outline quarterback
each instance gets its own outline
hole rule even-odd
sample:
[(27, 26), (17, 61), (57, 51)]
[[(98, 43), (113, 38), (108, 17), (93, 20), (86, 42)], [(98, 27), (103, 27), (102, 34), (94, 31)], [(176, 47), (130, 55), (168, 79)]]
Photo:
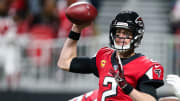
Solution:
[(98, 50), (96, 56), (92, 57), (77, 57), (77, 44), (81, 34), (80, 34), (82, 30), (90, 24), (85, 24), (79, 25), (73, 24), (72, 28), (70, 32), (69, 36), (65, 42), (59, 57), (58, 63), (58, 67), (62, 69), (70, 72), (81, 73), (93, 73), (99, 77), (99, 87), (97, 97), (97, 101), (157, 101), (156, 89), (164, 84), (163, 79), (164, 70), (162, 65), (160, 63), (152, 61), (145, 56), (141, 53), (136, 53), (135, 50), (140, 44), (143, 37), (144, 31), (144, 24), (142, 19), (140, 15), (134, 11), (126, 10), (121, 10), (113, 19), (110, 25), (109, 38), (110, 43), (110, 47), (104, 47)]

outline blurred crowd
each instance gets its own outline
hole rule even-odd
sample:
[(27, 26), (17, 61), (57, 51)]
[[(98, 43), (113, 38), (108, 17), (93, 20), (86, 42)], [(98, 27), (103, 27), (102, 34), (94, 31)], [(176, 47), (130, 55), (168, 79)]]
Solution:
[(170, 9), (171, 7), (170, 12), (170, 18), (171, 28), (171, 32), (176, 35), (180, 35), (180, 0), (172, 0), (171, 3), (170, 7), (171, 5)]
[[(3, 72), (6, 76), (6, 81), (8, 85), (8, 88), (11, 88), (12, 84), (18, 85), (18, 82), (20, 78), (21, 66), (22, 52), (31, 57), (31, 61), (38, 67), (47, 66), (51, 62), (52, 62), (51, 58), (51, 54), (52, 50), (51, 47), (56, 39), (64, 38), (68, 36), (72, 23), (66, 18), (65, 13), (65, 9), (71, 4), (81, 0), (0, 0), (0, 65), (1, 73)], [(95, 24), (94, 22), (91, 26), (85, 29), (82, 34), (83, 37), (87, 37), (97, 35)], [(92, 3), (99, 10), (100, 0), (89, 0), (91, 1), (86, 1)]]
[[(179, 42), (180, 36), (180, 0), (172, 0), (171, 2), (170, 9), (170, 13), (169, 18), (170, 16), (170, 21), (171, 33), (175, 36), (175, 40), (173, 41), (175, 41), (175, 45), (173, 46), (174, 48), (174, 53), (177, 55), (174, 55), (174, 60), (175, 58), (174, 65), (175, 63), (174, 67), (180, 68), (179, 66), (180, 64), (180, 40)], [(177, 71), (176, 69), (175, 72)], [(179, 70), (178, 72), (180, 72)]]

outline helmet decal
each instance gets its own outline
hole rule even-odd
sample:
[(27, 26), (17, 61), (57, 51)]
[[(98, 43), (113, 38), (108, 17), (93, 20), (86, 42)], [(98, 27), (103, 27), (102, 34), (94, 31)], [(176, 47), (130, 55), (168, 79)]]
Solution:
[(135, 23), (139, 25), (141, 27), (145, 26), (144, 25), (141, 17), (140, 16), (135, 19)]

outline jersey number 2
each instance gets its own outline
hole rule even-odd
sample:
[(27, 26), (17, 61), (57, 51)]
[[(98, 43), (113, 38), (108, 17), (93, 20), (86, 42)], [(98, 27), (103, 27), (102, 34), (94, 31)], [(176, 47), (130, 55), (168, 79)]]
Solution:
[(111, 84), (111, 89), (104, 91), (102, 95), (101, 101), (106, 101), (104, 100), (108, 97), (115, 96), (117, 95), (117, 87), (118, 85), (113, 77), (105, 77), (103, 83), (104, 88), (105, 87), (109, 85), (107, 84)]

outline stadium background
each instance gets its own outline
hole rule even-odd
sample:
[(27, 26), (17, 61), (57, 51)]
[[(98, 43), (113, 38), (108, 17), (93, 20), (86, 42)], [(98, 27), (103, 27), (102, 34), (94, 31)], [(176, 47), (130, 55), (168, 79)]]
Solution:
[[(53, 40), (53, 44), (49, 45), (36, 45), (40, 41), (36, 40), (31, 47), (25, 46), (20, 48), (21, 52), (20, 66), (20, 79), (18, 84), (13, 84), (14, 88), (10, 89), (8, 88), (6, 80), (6, 75), (2, 66), (0, 73), (0, 101), (42, 101), (66, 101), (71, 98), (79, 95), (83, 93), (98, 88), (98, 79), (94, 75), (90, 74), (85, 75), (79, 74), (70, 73), (60, 70), (56, 65), (59, 54), (60, 51), (64, 42), (65, 38), (58, 38)], [(132, 9), (137, 11), (141, 15), (144, 20), (145, 26), (145, 31), (144, 38), (142, 41), (142, 45), (135, 51), (143, 53), (154, 60), (160, 62), (164, 66), (165, 70), (165, 75), (172, 73), (176, 74), (180, 74), (180, 58), (178, 45), (180, 44), (178, 37), (173, 33), (171, 31), (170, 15), (171, 11), (171, 4), (170, 0), (101, 0), (101, 4), (97, 18), (95, 24), (98, 34), (95, 36), (84, 37), (80, 39), (78, 50), (78, 55), (81, 56), (85, 55), (88, 56), (93, 56), (99, 48), (108, 45), (108, 39), (109, 25), (112, 19), (117, 12), (121, 9)], [(42, 55), (38, 57), (39, 63), (40, 64), (36, 64), (31, 61), (31, 57), (26, 54), (23, 50), (32, 49), (37, 49), (37, 47), (43, 49)], [(173, 95), (171, 87), (165, 83), (166, 85), (158, 89), (158, 97), (168, 96)], [(51, 62), (46, 64), (43, 60), (48, 58), (50, 58)], [(48, 41), (40, 42), (46, 44)], [(50, 53), (50, 57), (46, 54)]]

